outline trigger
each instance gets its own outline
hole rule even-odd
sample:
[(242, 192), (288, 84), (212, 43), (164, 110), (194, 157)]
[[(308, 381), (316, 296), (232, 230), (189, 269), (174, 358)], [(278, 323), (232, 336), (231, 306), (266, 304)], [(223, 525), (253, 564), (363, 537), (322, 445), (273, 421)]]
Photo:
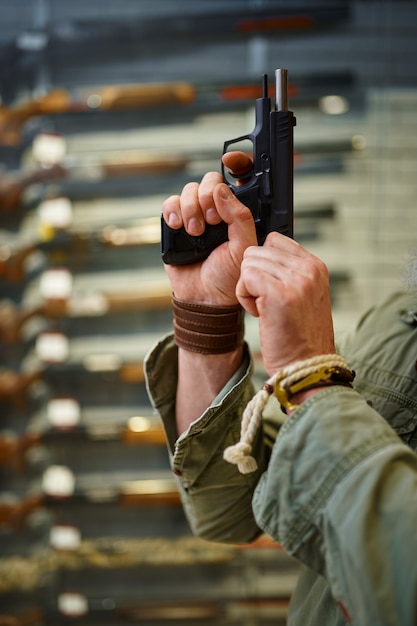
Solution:
[(234, 174), (232, 171), (228, 170), (227, 172), (229, 176), (237, 180), (248, 181), (252, 176), (252, 172), (250, 171), (244, 174)]

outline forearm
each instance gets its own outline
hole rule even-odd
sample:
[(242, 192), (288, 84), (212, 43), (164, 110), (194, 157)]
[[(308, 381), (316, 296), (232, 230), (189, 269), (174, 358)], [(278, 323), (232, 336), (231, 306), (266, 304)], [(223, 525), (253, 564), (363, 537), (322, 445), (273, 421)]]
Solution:
[(414, 557), (416, 546), (414, 529), (417, 522), (416, 508), (411, 505), (417, 495), (417, 456), (403, 444), (383, 419), (353, 390), (331, 387), (304, 402), (288, 419), (276, 441), (267, 472), (263, 475), (256, 491), (254, 507), (258, 524), (282, 544), (291, 553), (327, 579), (334, 598), (343, 605), (355, 623), (412, 623), (406, 619), (390, 621), (388, 615), (408, 616), (412, 615), (417, 579)]
[[(145, 362), (148, 389), (153, 405), (158, 411), (164, 424), (169, 445), (172, 469), (177, 477), (186, 514), (194, 533), (215, 541), (232, 542), (249, 542), (261, 532), (254, 521), (251, 503), (253, 492), (261, 474), (265, 470), (269, 453), (263, 442), (262, 429), (259, 430), (252, 449), (258, 463), (258, 471), (248, 476), (242, 476), (236, 467), (224, 461), (223, 456), (224, 449), (238, 440), (240, 431), (240, 419), (244, 408), (254, 393), (251, 382), (252, 368), (246, 344), (242, 348), (242, 362), (232, 376), (219, 391), (214, 404), (210, 405), (204, 399), (205, 410), (201, 412), (195, 407), (198, 414), (196, 419), (189, 427), (187, 432), (178, 437), (175, 428), (176, 415), (179, 410), (176, 405), (178, 350), (171, 337), (165, 337), (148, 356)], [(190, 380), (197, 389), (199, 382), (194, 373)], [(211, 393), (217, 388), (213, 386)]]
[(178, 436), (187, 430), (190, 424), (201, 416), (243, 363), (244, 357), (243, 345), (233, 351), (218, 355), (209, 355), (201, 354), (182, 349), (178, 349), (178, 380), (176, 398), (176, 423)]

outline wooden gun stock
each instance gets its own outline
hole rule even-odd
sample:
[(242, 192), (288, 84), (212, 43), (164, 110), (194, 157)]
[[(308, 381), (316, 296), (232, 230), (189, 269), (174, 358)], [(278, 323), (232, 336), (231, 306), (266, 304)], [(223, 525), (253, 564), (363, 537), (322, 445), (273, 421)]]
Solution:
[[(78, 441), (85, 439), (92, 441), (102, 441), (101, 431), (82, 424), (78, 427), (62, 429), (57, 428), (40, 431), (28, 431), (21, 435), (0, 432), (0, 466), (7, 467), (17, 472), (21, 472), (27, 469), (27, 452), (33, 448), (57, 442)], [(159, 422), (142, 417), (136, 419), (136, 423), (140, 422), (141, 429), (130, 427), (128, 423), (121, 427), (108, 425), (105, 431), (105, 440), (111, 439), (118, 440), (128, 446), (154, 445), (159, 446), (166, 445), (165, 431)]]
[(23, 194), (30, 186), (39, 183), (50, 183), (66, 179), (70, 179), (83, 181), (87, 180), (98, 182), (118, 178), (127, 178), (137, 176), (169, 174), (175, 172), (184, 171), (190, 159), (181, 154), (162, 154), (146, 150), (143, 151), (122, 151), (94, 162), (82, 161), (74, 164), (63, 161), (47, 167), (42, 167), (32, 171), (7, 174), (0, 178), (0, 212), (7, 213), (17, 210), (21, 207)]
[(172, 83), (150, 83), (126, 85), (112, 85), (82, 92), (78, 95), (72, 94), (64, 89), (55, 89), (38, 98), (19, 104), (14, 107), (0, 107), (0, 144), (8, 146), (14, 146), (20, 143), (24, 125), (31, 119), (42, 116), (57, 115), (72, 112), (94, 110), (108, 111), (145, 108), (178, 104), (187, 104), (193, 101), (195, 97), (195, 89), (191, 84), (184, 82), (176, 82)]
[(21, 408), (26, 406), (26, 395), (27, 391), (33, 384), (42, 379), (43, 371), (21, 372), (5, 369), (0, 369), (0, 405), (3, 403), (10, 404), (16, 408)]
[(50, 167), (37, 169), (38, 170), (17, 174), (6, 174), (0, 175), (0, 212), (7, 213), (17, 209), (21, 206), (22, 195), (26, 189), (32, 185), (39, 183), (50, 182), (65, 178), (65, 170), (61, 165), (57, 164)]
[[(222, 83), (193, 85), (187, 82), (134, 84), (130, 85), (111, 85), (83, 91), (78, 94), (72, 94), (64, 89), (55, 89), (42, 96), (12, 107), (0, 107), (0, 145), (16, 146), (20, 143), (25, 123), (30, 120), (37, 117), (81, 111), (97, 110), (108, 111), (146, 108), (176, 104), (185, 105), (196, 102), (207, 110), (211, 110), (215, 106), (252, 100), (257, 97), (257, 87), (245, 78), (233, 85)], [(338, 71), (301, 75), (289, 87), (291, 99), (297, 99), (297, 104), (317, 102), (319, 95), (326, 95), (330, 89), (334, 92), (351, 90), (355, 83), (356, 77), (349, 71)], [(242, 29), (248, 31), (247, 25)]]
[(2, 253), (0, 256), (0, 279), (6, 280), (7, 282), (14, 283), (18, 283), (22, 281), (25, 273), (24, 269), (26, 261), (32, 254), (38, 250), (40, 246), (38, 242), (35, 242), (11, 253), (4, 245)]
[(14, 250), (10, 248), (5, 243), (0, 249), (0, 278), (11, 283), (19, 283), (24, 279), (26, 262), (31, 255), (37, 252), (52, 253), (61, 252), (70, 257), (74, 255), (79, 256), (92, 254), (103, 246), (110, 249), (119, 248), (155, 246), (160, 244), (160, 217), (156, 218), (145, 218), (139, 221), (133, 226), (128, 227), (112, 226), (105, 227), (97, 232), (74, 232), (63, 230), (54, 230), (52, 226), (48, 232), (45, 240), (41, 239), (34, 241)]
[(19, 532), (23, 531), (27, 518), (35, 511), (43, 507), (44, 501), (44, 497), (41, 495), (34, 495), (22, 500), (8, 502), (4, 500), (0, 500), (0, 527), (14, 530), (15, 532)]
[[(85, 315), (98, 317), (104, 315), (109, 315), (119, 313), (135, 312), (170, 309), (171, 305), (171, 291), (168, 285), (160, 286), (151, 283), (139, 291), (111, 292), (98, 292), (94, 295), (99, 301), (101, 306), (94, 308), (94, 304), (90, 306), (84, 302), (79, 303), (77, 297), (61, 298), (50, 298), (32, 307), (20, 308), (9, 302), (3, 302), (0, 306), (0, 341), (6, 345), (17, 345), (22, 338), (22, 332), (26, 323), (30, 320), (38, 317), (53, 321), (62, 318), (76, 317)], [(0, 383), (0, 400), (1, 398), (1, 381)]]
[(4, 466), (9, 467), (15, 471), (22, 472), (26, 467), (26, 452), (32, 447), (39, 446), (42, 442), (42, 434), (33, 432), (20, 436), (5, 434), (7, 435), (0, 435), (0, 466)]
[[(9, 404), (14, 407), (18, 408), (26, 405), (27, 393), (30, 388), (38, 381), (47, 381), (53, 377), (76, 373), (96, 375), (107, 374), (109, 370), (105, 367), (102, 371), (99, 366), (90, 369), (82, 364), (72, 365), (67, 368), (65, 364), (59, 363), (59, 369), (54, 369), (54, 365), (27, 372), (22, 372), (5, 369), (0, 370), (0, 404)], [(114, 370), (119, 380), (128, 384), (134, 384), (143, 383), (145, 380), (143, 360), (129, 361), (123, 363)]]
[(19, 533), (23, 530), (29, 516), (34, 512), (41, 509), (52, 509), (57, 506), (70, 506), (75, 503), (78, 505), (82, 503), (98, 506), (102, 504), (114, 503), (124, 507), (157, 506), (180, 506), (181, 502), (175, 478), (151, 478), (125, 481), (115, 486), (104, 484), (101, 488), (95, 485), (90, 487), (87, 485), (82, 488), (76, 488), (73, 494), (55, 496), (47, 493), (40, 493), (28, 496), (19, 500), (8, 501), (4, 499), (0, 501), (0, 526)]
[(47, 623), (44, 620), (45, 616), (43, 610), (39, 608), (34, 608), (22, 614), (0, 614), (0, 626), (43, 626)]

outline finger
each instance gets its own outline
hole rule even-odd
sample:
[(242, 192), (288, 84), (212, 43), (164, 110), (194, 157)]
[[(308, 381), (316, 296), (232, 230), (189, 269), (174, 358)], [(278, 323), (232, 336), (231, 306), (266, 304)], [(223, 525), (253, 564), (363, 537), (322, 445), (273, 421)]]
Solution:
[(170, 227), (177, 229), (184, 225), (185, 229), (192, 235), (201, 235), (204, 231), (205, 227), (204, 220), (201, 209), (198, 202), (198, 183), (188, 183), (183, 189), (181, 196), (172, 196), (163, 202), (163, 211), (164, 219)]
[(240, 151), (233, 151), (231, 152), (226, 152), (222, 157), (222, 161), (225, 167), (229, 169), (233, 176), (239, 178), (239, 176), (245, 177), (249, 173), (253, 166), (253, 162), (250, 156)]
[(186, 230), (190, 235), (197, 236), (203, 234), (205, 227), (205, 221), (202, 209), (199, 200), (199, 183), (192, 182), (185, 185), (181, 194), (180, 201), (181, 212), (184, 225)]
[(264, 243), (265, 246), (269, 246), (291, 252), (293, 254), (302, 256), (305, 255), (310, 255), (311, 253), (301, 246), (298, 242), (291, 238), (276, 231), (271, 231), (267, 236)]
[(277, 232), (270, 232), (265, 241), (264, 246), (249, 250), (247, 254), (256, 258), (258, 263), (263, 258), (270, 261), (274, 265), (279, 265), (284, 268), (293, 269), (299, 273), (309, 274), (312, 267), (316, 267), (322, 272), (327, 273), (327, 267), (323, 261), (311, 253), (298, 243), (292, 239)]
[(244, 252), (248, 246), (257, 245), (257, 240), (255, 226), (251, 211), (237, 199), (226, 184), (220, 183), (214, 189), (213, 196), (219, 215), (228, 225), (229, 252), (235, 263), (240, 265)]
[(298, 292), (305, 295), (322, 294), (327, 296), (329, 289), (329, 281), (328, 268), (324, 262), (300, 247), (303, 251), (303, 256), (290, 254), (286, 251), (268, 246), (248, 248), (245, 252), (241, 267), (241, 278), (237, 292), (238, 299), (251, 297), (256, 300), (256, 307), (259, 314), (263, 310), (264, 302), (268, 292), (265, 288), (266, 280), (271, 289), (280, 295), (281, 300), (291, 297), (297, 297)]
[(199, 187), (198, 194), (199, 204), (203, 213), (205, 221), (210, 224), (218, 224), (222, 219), (217, 210), (213, 197), (214, 188), (222, 181), (222, 176), (217, 172), (209, 172), (204, 175)]
[[(289, 298), (291, 299), (298, 293), (301, 275), (303, 283), (306, 279), (302, 274), (298, 274), (297, 270), (286, 267), (279, 263), (276, 258), (270, 258), (263, 248), (263, 253), (260, 257), (256, 254), (246, 255), (242, 263), (240, 277), (236, 289), (236, 296), (243, 307), (251, 314), (256, 317), (268, 314), (268, 309), (278, 311), (272, 303), (278, 296), (280, 304)], [(252, 252), (252, 247), (247, 251)]]
[(276, 231), (272, 231), (267, 236), (264, 243), (264, 247), (271, 247), (282, 252), (283, 254), (287, 254), (292, 257), (307, 258), (311, 258), (313, 255), (296, 241), (293, 239)]
[(255, 262), (251, 263), (252, 257), (248, 256), (249, 262), (245, 255), (245, 259), (241, 266), (241, 273), (236, 288), (236, 297), (244, 309), (249, 313), (255, 317), (259, 317), (260, 311), (258, 308), (258, 299), (261, 294), (264, 293), (264, 284), (268, 273)]
[(162, 207), (162, 214), (165, 221), (168, 226), (174, 229), (177, 229), (183, 226), (183, 222), (182, 217), (180, 206), (180, 195), (173, 195), (164, 200)]

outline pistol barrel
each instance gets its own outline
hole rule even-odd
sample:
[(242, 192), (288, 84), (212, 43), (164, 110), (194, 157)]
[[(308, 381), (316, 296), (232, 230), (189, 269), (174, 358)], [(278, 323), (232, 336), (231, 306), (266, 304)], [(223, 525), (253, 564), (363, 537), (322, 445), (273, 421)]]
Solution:
[(288, 111), (288, 71), (285, 69), (275, 69), (276, 93), (276, 100), (275, 104), (276, 108), (276, 111)]

